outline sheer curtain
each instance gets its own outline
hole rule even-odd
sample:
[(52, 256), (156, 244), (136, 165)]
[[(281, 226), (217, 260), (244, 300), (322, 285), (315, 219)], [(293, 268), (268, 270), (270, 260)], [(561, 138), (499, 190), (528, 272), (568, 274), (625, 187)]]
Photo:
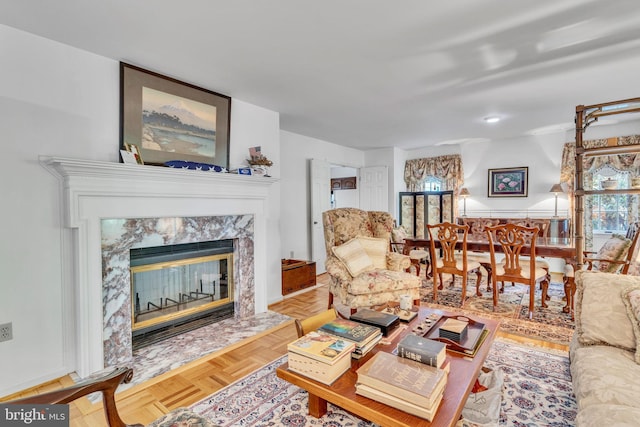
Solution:
[(461, 155), (446, 155), (441, 156), (408, 160), (405, 165), (404, 177), (407, 188), (407, 191), (424, 191), (424, 182), (427, 177), (432, 176), (442, 179), (445, 187), (444, 190), (452, 190), (454, 193), (454, 216), (458, 216), (458, 210), (457, 195), (464, 182), (464, 174)]

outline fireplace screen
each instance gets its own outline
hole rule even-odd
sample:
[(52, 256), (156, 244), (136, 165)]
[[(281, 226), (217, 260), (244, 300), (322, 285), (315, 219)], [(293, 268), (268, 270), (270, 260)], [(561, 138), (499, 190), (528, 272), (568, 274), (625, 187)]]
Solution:
[(150, 248), (132, 249), (130, 262), (132, 297), (132, 329), (134, 337), (143, 332), (186, 322), (192, 319), (200, 318), (212, 311), (219, 311), (224, 307), (233, 309), (233, 240), (218, 241)]

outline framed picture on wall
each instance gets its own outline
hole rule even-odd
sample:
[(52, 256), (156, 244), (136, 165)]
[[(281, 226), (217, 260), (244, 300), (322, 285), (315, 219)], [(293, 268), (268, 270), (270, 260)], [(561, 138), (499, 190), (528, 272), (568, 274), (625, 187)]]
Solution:
[(120, 148), (125, 150), (128, 143), (137, 147), (146, 164), (163, 165), (167, 162), (177, 160), (218, 166), (228, 169), (229, 157), (229, 137), (231, 98), (209, 90), (124, 63), (120, 63), (120, 119), (121, 123)]
[(528, 197), (528, 167), (513, 167), (515, 168), (491, 169), (488, 170), (488, 197)]

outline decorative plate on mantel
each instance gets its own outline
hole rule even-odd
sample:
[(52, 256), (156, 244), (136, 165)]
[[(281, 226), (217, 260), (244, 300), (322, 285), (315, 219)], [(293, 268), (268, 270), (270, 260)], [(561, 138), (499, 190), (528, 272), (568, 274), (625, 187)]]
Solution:
[(197, 170), (219, 172), (228, 172), (227, 169), (217, 165), (202, 163), (188, 161), (178, 160), (174, 160), (163, 163), (164, 165), (172, 168), (183, 169)]

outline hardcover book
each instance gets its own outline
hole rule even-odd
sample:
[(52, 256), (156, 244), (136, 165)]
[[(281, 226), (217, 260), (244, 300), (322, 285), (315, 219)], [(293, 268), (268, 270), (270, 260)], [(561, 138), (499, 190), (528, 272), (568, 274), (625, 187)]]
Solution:
[(352, 358), (359, 359), (363, 357), (381, 341), (383, 336), (380, 331), (375, 337), (364, 345), (360, 346), (356, 345), (356, 347), (352, 354)]
[(438, 398), (447, 381), (447, 375), (444, 370), (384, 352), (377, 352), (357, 370), (357, 382), (399, 398), (430, 409)]
[(288, 354), (288, 369), (327, 385), (330, 385), (345, 372), (351, 368), (351, 362), (352, 358), (348, 355), (339, 359), (333, 365), (327, 364), (295, 352), (290, 351)]
[(369, 309), (360, 309), (349, 318), (349, 319), (362, 323), (378, 327), (382, 330), (383, 336), (387, 336), (399, 325), (400, 321), (399, 317), (395, 315)]
[(423, 407), (412, 402), (402, 399), (396, 397), (384, 392), (360, 383), (356, 383), (356, 393), (358, 394), (385, 404), (395, 408), (430, 421), (432, 421), (437, 411), (444, 394), (444, 386), (434, 400), (433, 406), (429, 408)]
[(446, 344), (441, 342), (425, 338), (412, 334), (408, 334), (399, 341), (397, 348), (397, 352), (398, 356), (417, 361), (434, 367), (441, 368), (446, 359)]
[(452, 318), (448, 318), (439, 328), (439, 337), (450, 339), (457, 342), (463, 341), (467, 336), (468, 322)]
[(332, 365), (336, 363), (342, 358), (353, 353), (356, 344), (319, 331), (313, 331), (292, 342), (287, 345), (288, 351), (296, 353), (310, 358), (326, 364)]
[(319, 330), (326, 333), (352, 341), (361, 346), (365, 344), (381, 332), (380, 328), (347, 319), (337, 318), (320, 327)]

